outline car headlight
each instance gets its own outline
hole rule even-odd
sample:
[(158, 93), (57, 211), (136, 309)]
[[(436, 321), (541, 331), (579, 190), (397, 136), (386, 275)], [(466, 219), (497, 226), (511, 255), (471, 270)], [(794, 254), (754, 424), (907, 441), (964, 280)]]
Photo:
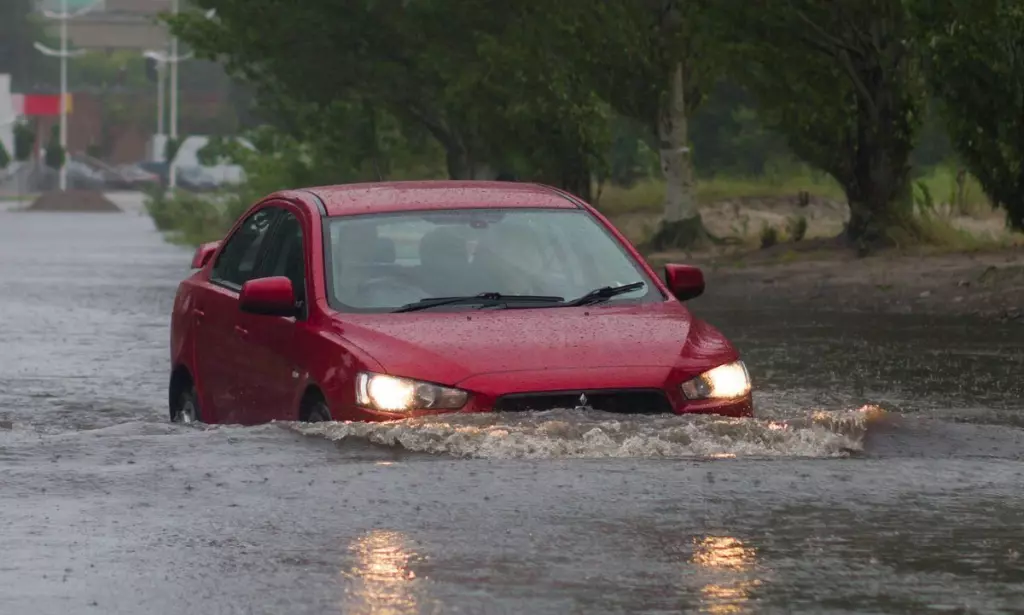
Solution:
[(732, 399), (744, 397), (751, 392), (751, 383), (747, 369), (743, 361), (735, 361), (712, 369), (682, 384), (681, 389), (686, 398), (690, 400), (725, 399)]
[(360, 372), (356, 380), (356, 401), (361, 406), (387, 412), (399, 412), (424, 409), (458, 409), (464, 406), (468, 398), (468, 392), (461, 390), (405, 378), (373, 373)]

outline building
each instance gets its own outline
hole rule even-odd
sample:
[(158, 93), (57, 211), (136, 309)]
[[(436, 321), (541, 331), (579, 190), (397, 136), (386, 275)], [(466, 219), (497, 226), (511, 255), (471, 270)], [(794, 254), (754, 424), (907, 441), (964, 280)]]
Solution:
[[(156, 130), (157, 84), (153, 82), (147, 85), (124, 88), (98, 86), (72, 92), (74, 103), (68, 122), (68, 150), (74, 153), (99, 149), (104, 152), (101, 156), (114, 163), (131, 162), (150, 157)], [(173, 10), (173, 0), (66, 0), (69, 12), (91, 8), (68, 22), (69, 48), (84, 49), (93, 54), (127, 53), (154, 50), (165, 51), (169, 49), (170, 36), (167, 26), (159, 21), (159, 15)], [(182, 136), (207, 133), (216, 128), (217, 119), (230, 111), (227, 99), (227, 78), (217, 65), (193, 60), (182, 64), (179, 99), (180, 103), (179, 131)], [(36, 0), (37, 10), (62, 11), (62, 0)], [(58, 117), (42, 117), (37, 124), (40, 134), (46, 135)], [(46, 20), (49, 33), (56, 41), (60, 34), (60, 21)], [(40, 89), (36, 93), (55, 93), (56, 82)], [(170, 106), (165, 104), (165, 119)], [(183, 7), (188, 1), (179, 0)]]
[[(141, 50), (166, 48), (169, 38), (166, 26), (158, 21), (159, 14), (172, 10), (172, 0), (66, 0), (69, 11), (76, 11), (92, 5), (93, 9), (68, 22), (68, 37), (73, 47), (95, 50)], [(41, 10), (61, 11), (61, 0), (38, 0), (37, 7)], [(53, 21), (50, 26), (52, 35), (59, 35), (59, 22)]]

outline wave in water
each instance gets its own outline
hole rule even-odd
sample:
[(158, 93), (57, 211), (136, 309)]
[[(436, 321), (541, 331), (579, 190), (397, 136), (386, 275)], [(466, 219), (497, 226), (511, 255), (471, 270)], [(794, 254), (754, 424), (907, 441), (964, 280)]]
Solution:
[(625, 416), (597, 412), (566, 410), (532, 413), (485, 413), (441, 415), (381, 423), (337, 422), (310, 424), (292, 423), (287, 426), (302, 434), (338, 441), (352, 439), (419, 452), (466, 457), (495, 458), (669, 458), (778, 457), (824, 457), (845, 456), (862, 450), (869, 423), (880, 420), (885, 412), (876, 406), (866, 406), (852, 411), (817, 411), (804, 417), (782, 420), (754, 419), (734, 419), (715, 416)]

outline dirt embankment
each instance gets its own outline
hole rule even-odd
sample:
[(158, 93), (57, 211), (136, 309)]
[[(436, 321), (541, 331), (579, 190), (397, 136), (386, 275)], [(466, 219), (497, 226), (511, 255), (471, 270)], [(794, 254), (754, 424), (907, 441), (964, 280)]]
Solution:
[(991, 319), (1024, 323), (1024, 249), (974, 253), (919, 255), (885, 253), (860, 259), (849, 253), (815, 254), (787, 262), (770, 261), (767, 256), (760, 262), (723, 262), (721, 258), (665, 254), (650, 255), (649, 260), (659, 268), (665, 262), (687, 262), (704, 267), (708, 285), (708, 294), (732, 305), (755, 307), (815, 307), (820, 309), (899, 313), (922, 313), (978, 316)]
[(118, 212), (122, 211), (119, 207), (107, 198), (102, 192), (86, 190), (69, 190), (64, 192), (58, 191), (47, 192), (41, 195), (27, 207), (25, 211), (81, 212), (87, 213), (94, 212)]
[[(849, 208), (834, 200), (812, 198), (808, 202), (793, 198), (739, 198), (701, 206), (702, 218), (713, 235), (732, 239), (735, 244), (705, 252), (649, 254), (647, 259), (659, 270), (666, 261), (701, 265), (707, 278), (709, 299), (752, 307), (813, 307), (833, 310), (970, 315), (1024, 323), (1024, 250), (1019, 237), (1007, 232), (1003, 215), (994, 211), (967, 216), (943, 212), (941, 221), (981, 245), (1014, 245), (1019, 247), (955, 253), (950, 246), (940, 250), (908, 252), (886, 251), (862, 259), (833, 239), (842, 232)], [(633, 241), (641, 243), (647, 230), (656, 227), (659, 215), (651, 212), (611, 216), (614, 223)], [(760, 231), (768, 225), (779, 231), (779, 243), (767, 249), (758, 249)], [(798, 217), (807, 222), (803, 241), (791, 242), (787, 226)]]

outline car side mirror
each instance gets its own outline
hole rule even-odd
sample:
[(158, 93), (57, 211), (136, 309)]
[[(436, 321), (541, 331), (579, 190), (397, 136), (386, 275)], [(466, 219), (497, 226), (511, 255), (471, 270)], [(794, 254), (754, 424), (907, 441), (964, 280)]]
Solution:
[(201, 244), (196, 250), (192, 260), (191, 267), (194, 269), (201, 269), (207, 264), (220, 245), (221, 241), (212, 242)]
[(286, 277), (278, 276), (250, 280), (244, 283), (241, 289), (239, 297), (239, 309), (244, 312), (261, 315), (290, 317), (296, 316), (299, 312), (291, 280)]
[(693, 266), (674, 264), (666, 264), (665, 269), (665, 279), (667, 285), (675, 297), (681, 301), (686, 301), (700, 296), (705, 291), (705, 281), (701, 269)]

